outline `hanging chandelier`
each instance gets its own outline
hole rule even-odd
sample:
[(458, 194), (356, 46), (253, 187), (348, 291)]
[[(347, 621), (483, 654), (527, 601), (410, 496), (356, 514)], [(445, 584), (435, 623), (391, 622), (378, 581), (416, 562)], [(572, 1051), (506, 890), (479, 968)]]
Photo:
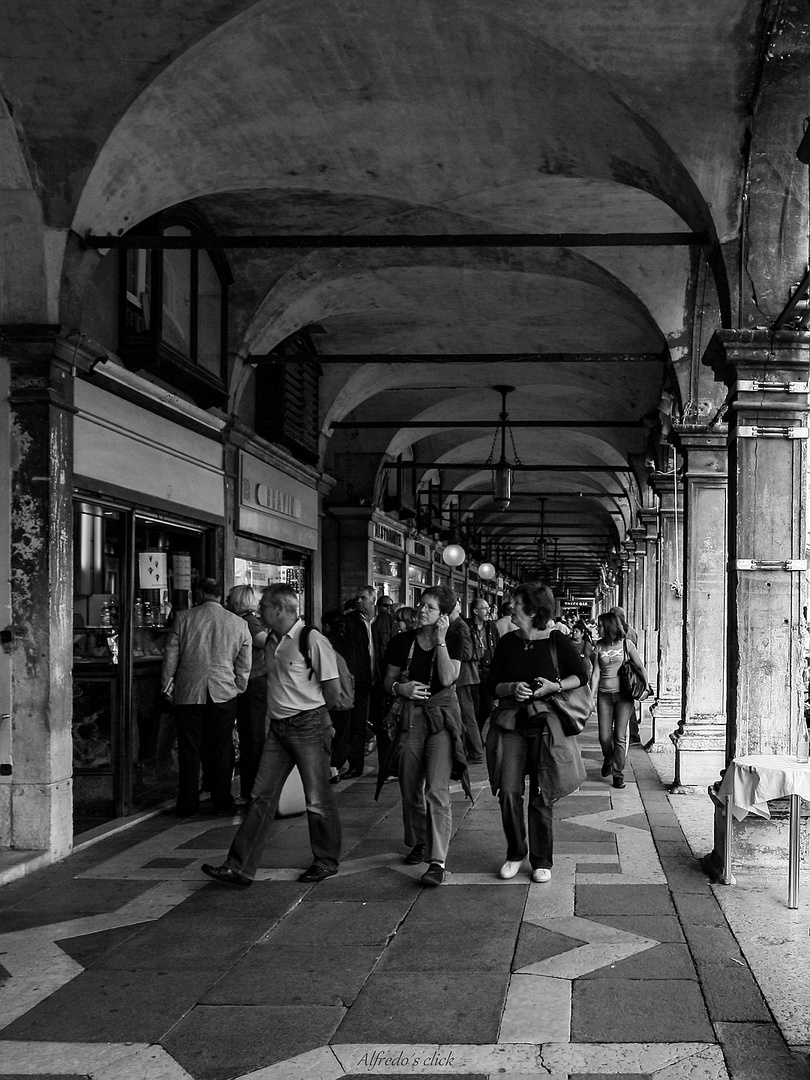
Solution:
[(545, 506), (546, 498), (539, 498), (540, 506), (539, 531), (535, 541), (537, 548), (537, 552), (541, 565), (546, 563), (547, 557), (547, 539), (545, 533)]
[[(511, 386), (496, 385), (492, 388), (501, 395), (502, 401), (498, 427), (495, 432), (491, 449), (486, 462), (486, 466), (492, 466), (492, 477), (493, 499), (497, 510), (504, 511), (510, 506), (512, 494), (513, 467), (521, 463), (516, 451), (512, 429), (508, 424), (508, 414), (506, 408), (506, 396), (516, 388)], [(506, 436), (508, 428), (515, 462), (510, 462), (506, 456)], [(499, 434), (500, 436), (500, 460), (494, 465), (494, 453)]]

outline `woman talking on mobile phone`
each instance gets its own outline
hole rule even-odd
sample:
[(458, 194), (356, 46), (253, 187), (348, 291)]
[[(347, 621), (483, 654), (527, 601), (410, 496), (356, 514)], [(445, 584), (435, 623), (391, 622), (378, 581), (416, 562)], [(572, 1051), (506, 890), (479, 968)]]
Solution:
[(446, 641), (450, 613), (456, 604), (456, 593), (448, 586), (435, 586), (422, 593), (417, 613), (418, 629), (402, 632), (391, 639), (386, 652), (385, 688), (389, 694), (406, 702), (400, 718), (400, 731), (407, 733), (400, 760), (399, 780), (402, 797), (405, 842), (411, 849), (404, 861), (411, 866), (426, 861), (430, 864), (421, 880), (424, 885), (441, 885), (445, 877), (445, 866), (452, 826), (449, 786), (454, 765), (462, 772), (466, 765), (463, 744), (463, 724), (454, 685), (459, 673), (463, 642), (460, 634)]
[[(520, 584), (513, 594), (513, 618), (519, 629), (498, 640), (488, 678), (490, 693), (498, 699), (498, 706), (492, 714), (487, 742), (487, 762), (493, 794), (498, 795), (507, 845), (506, 859), (498, 874), (504, 879), (515, 877), (528, 853), (530, 861), (532, 882), (549, 882), (553, 863), (553, 804), (556, 799), (577, 789), (586, 777), (576, 738), (564, 736), (558, 719), (542, 699), (587, 683), (588, 669), (572, 639), (548, 626), (554, 614), (555, 602), (551, 589), (538, 583)], [(528, 844), (523, 809), (525, 777), (529, 775)]]

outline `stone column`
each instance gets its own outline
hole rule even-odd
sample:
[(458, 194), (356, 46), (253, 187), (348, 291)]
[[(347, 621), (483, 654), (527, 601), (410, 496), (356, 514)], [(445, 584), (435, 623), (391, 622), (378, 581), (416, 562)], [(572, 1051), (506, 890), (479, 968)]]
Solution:
[(646, 570), (646, 530), (642, 528), (634, 528), (630, 532), (634, 547), (633, 555), (635, 564), (634, 581), (635, 585), (632, 609), (633, 617), (628, 620), (638, 633), (638, 648), (643, 658), (645, 651), (645, 642), (646, 632), (644, 611)]
[(642, 619), (644, 630), (644, 659), (651, 685), (656, 688), (658, 681), (659, 623), (659, 562), (660, 540), (658, 510), (654, 509), (645, 509), (639, 514), (645, 533), (645, 561), (644, 598)]
[[(810, 361), (809, 332), (732, 330), (715, 333), (706, 356), (715, 373), (730, 389), (729, 428), (728, 708), (726, 754), (728, 759), (749, 754), (794, 754), (803, 719), (803, 609), (806, 603), (808, 365)], [(734, 823), (734, 865), (786, 865), (787, 838), (786, 809), (780, 802), (771, 805), (772, 821), (749, 815), (742, 823)], [(707, 869), (722, 867), (724, 808), (715, 806), (715, 849), (705, 861)]]
[(684, 545), (683, 710), (678, 730), (670, 736), (676, 748), (675, 775), (671, 793), (683, 793), (693, 791), (713, 781), (725, 764), (726, 700), (726, 569), (728, 544), (727, 521), (728, 497), (727, 433), (723, 424), (719, 430), (683, 425), (676, 430), (678, 445), (685, 459), (684, 482)]
[(650, 710), (653, 722), (649, 750), (664, 751), (669, 748), (668, 739), (680, 721), (682, 706), (683, 568), (683, 488), (681, 476), (674, 477), (672, 473), (656, 473), (651, 475), (650, 482), (659, 499), (660, 548), (658, 598), (659, 615), (657, 693)]
[(628, 621), (632, 622), (633, 604), (635, 593), (635, 561), (632, 541), (628, 536), (623, 543), (620, 556), (621, 568), (621, 585), (619, 605), (624, 608)]
[(11, 518), (11, 587), (12, 773), (0, 784), (0, 845), (17, 849), (40, 849), (57, 859), (70, 852), (72, 844), (72, 411), (72, 383), (69, 366), (54, 358), (54, 348), (58, 327), (37, 326), (3, 327), (2, 356), (9, 365), (9, 407)]

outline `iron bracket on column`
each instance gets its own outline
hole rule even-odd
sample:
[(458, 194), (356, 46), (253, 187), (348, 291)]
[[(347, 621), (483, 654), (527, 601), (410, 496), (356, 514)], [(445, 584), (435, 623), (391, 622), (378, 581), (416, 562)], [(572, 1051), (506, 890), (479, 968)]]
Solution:
[(760, 426), (743, 426), (736, 427), (734, 434), (739, 438), (782, 438), (790, 440), (807, 440), (810, 435), (810, 428), (797, 426), (793, 427), (777, 426), (772, 427)]
[(736, 390), (742, 392), (760, 392), (767, 391), (792, 394), (810, 394), (810, 383), (804, 382), (791, 382), (785, 383), (767, 382), (756, 380), (736, 380)]
[(740, 571), (755, 571), (760, 570), (769, 571), (780, 570), (790, 572), (805, 572), (808, 568), (808, 560), (795, 559), (776, 561), (765, 561), (753, 559), (737, 559), (735, 562), (735, 568)]

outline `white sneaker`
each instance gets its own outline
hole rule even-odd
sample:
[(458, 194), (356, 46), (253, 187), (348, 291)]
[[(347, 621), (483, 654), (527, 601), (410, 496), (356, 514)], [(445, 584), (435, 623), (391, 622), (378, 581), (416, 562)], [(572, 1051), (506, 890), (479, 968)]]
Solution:
[(507, 860), (500, 869), (499, 876), (502, 879), (511, 879), (518, 873), (522, 865), (522, 861), (511, 861)]
[(551, 868), (538, 868), (533, 870), (531, 877), (532, 882), (541, 883), (550, 881), (552, 874)]

